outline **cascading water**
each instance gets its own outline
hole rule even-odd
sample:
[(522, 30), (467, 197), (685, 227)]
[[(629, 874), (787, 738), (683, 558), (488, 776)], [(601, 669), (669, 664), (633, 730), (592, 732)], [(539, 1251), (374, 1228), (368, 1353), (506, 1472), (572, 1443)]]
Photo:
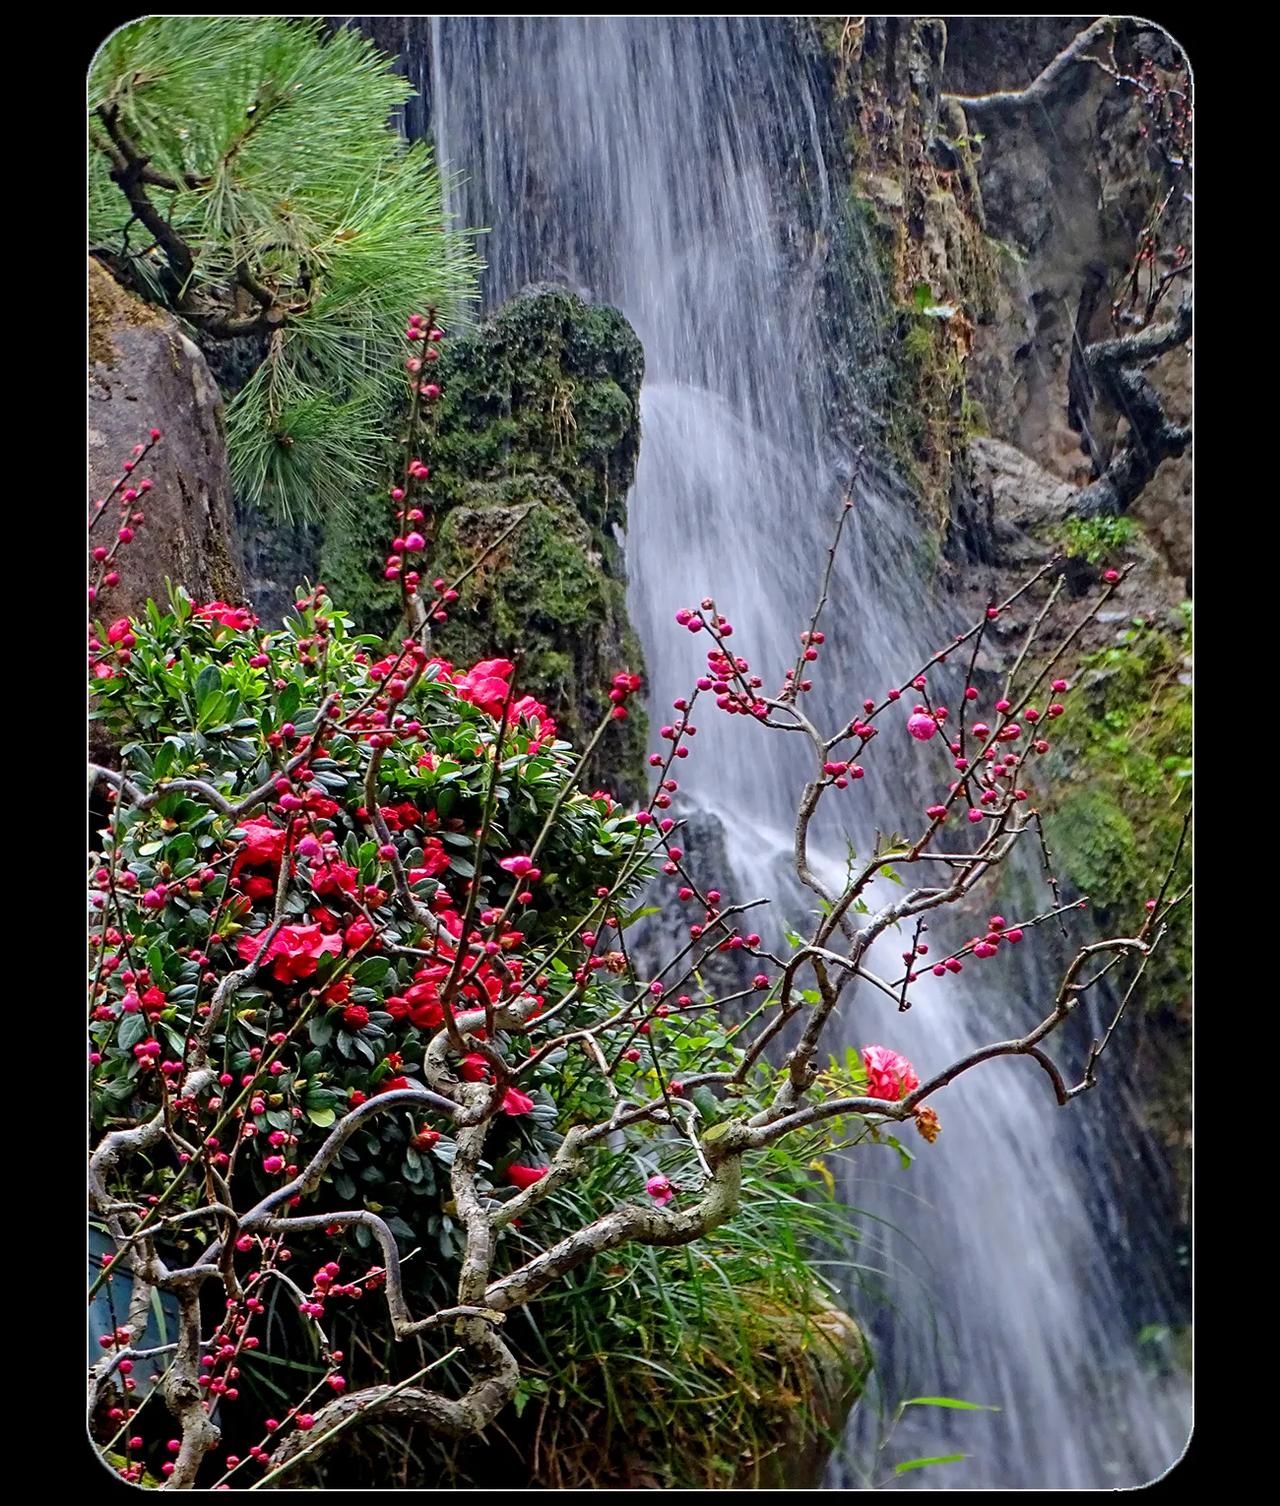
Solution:
[[(461, 223), (493, 227), (484, 242), (490, 306), (532, 281), (555, 281), (623, 309), (644, 343), (643, 438), (627, 541), (630, 609), (644, 644), (656, 719), (689, 685), (706, 645), (675, 628), (674, 611), (711, 593), (735, 626), (735, 643), (772, 686), (795, 654), (843, 494), (854, 491), (855, 523), (836, 567), (815, 701), (830, 726), (924, 658), (949, 630), (931, 606), (912, 544), (910, 507), (873, 481), (850, 444), (836, 439), (831, 375), (843, 326), (872, 315), (873, 286), (850, 287), (834, 318), (821, 251), (846, 235), (820, 101), (790, 21), (775, 19), (459, 18), (435, 19), (408, 55), (445, 168), (460, 175), (453, 206)], [(954, 1485), (1081, 1487), (1136, 1484), (1159, 1475), (1180, 1453), (1189, 1428), (1186, 1381), (1143, 1371), (1134, 1336), (1172, 1313), (1167, 1232), (1151, 1222), (1156, 1173), (1126, 1107), (1100, 1093), (1061, 1113), (1030, 1063), (1002, 1060), (968, 1076), (941, 1097), (944, 1135), (903, 1174), (887, 1149), (858, 1155), (846, 1191), (851, 1203), (903, 1228), (880, 1236), (897, 1312), (861, 1314), (875, 1333), (885, 1394), (955, 1394), (1001, 1407), (997, 1414), (915, 1410), (894, 1435), (892, 1458), (963, 1451), (973, 1457), (937, 1480)], [(716, 715), (701, 717), (695, 754), (681, 770), (686, 797), (724, 822), (739, 896), (773, 892), (805, 771), (803, 742)], [(1048, 986), (1021, 948), (1023, 968), (921, 988), (908, 1015), (862, 993), (844, 1013), (842, 1042), (892, 1044), (929, 1074), (969, 1047), (1040, 1018)], [(893, 754), (879, 745), (864, 781), (845, 793), (848, 830), (827, 829), (829, 852), (842, 862), (844, 837), (865, 852), (877, 831), (895, 829)], [(876, 1438), (873, 1410), (864, 1403), (832, 1484), (861, 1483)]]

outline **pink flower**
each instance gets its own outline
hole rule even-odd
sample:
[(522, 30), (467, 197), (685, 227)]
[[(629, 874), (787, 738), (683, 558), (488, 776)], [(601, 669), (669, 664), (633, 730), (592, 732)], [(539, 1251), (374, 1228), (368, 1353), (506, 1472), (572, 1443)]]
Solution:
[(663, 1205), (671, 1201), (675, 1194), (674, 1190), (666, 1177), (660, 1174), (649, 1177), (646, 1183), (646, 1190), (656, 1203)]
[(339, 935), (325, 935), (318, 924), (304, 926), (285, 926), (280, 929), (263, 957), (258, 959), (264, 933), (240, 936), (236, 944), (240, 957), (247, 961), (257, 959), (262, 963), (271, 962), (273, 974), (277, 981), (289, 982), (307, 978), (316, 972), (319, 959), (326, 953), (339, 953), (343, 947)]
[(240, 823), (244, 834), (242, 849), (236, 856), (232, 869), (232, 877), (244, 868), (278, 868), (284, 851), (287, 835), (285, 831), (275, 826), (268, 817), (262, 816)]
[(868, 1046), (863, 1049), (862, 1058), (869, 1079), (868, 1092), (870, 1096), (896, 1102), (920, 1086), (919, 1079), (911, 1063), (903, 1056), (887, 1048), (879, 1046)]
[(513, 704), (511, 714), (513, 721), (526, 721), (536, 728), (543, 738), (554, 738), (557, 725), (549, 715), (546, 706), (527, 694)]
[(500, 715), (508, 693), (507, 680), (515, 666), (504, 658), (479, 662), (470, 671), (454, 677), (454, 683), (461, 697), (496, 717)]
[(257, 625), (260, 620), (245, 607), (233, 607), (221, 601), (213, 601), (195, 609), (194, 616), (217, 622), (224, 626), (243, 631)]
[(907, 719), (907, 729), (910, 735), (917, 740), (926, 741), (932, 738), (938, 729), (934, 718), (922, 712), (917, 712)]
[(518, 1116), (531, 1112), (534, 1107), (534, 1102), (532, 1098), (515, 1088), (510, 1088), (506, 1091), (502, 1104), (503, 1111), (509, 1115)]

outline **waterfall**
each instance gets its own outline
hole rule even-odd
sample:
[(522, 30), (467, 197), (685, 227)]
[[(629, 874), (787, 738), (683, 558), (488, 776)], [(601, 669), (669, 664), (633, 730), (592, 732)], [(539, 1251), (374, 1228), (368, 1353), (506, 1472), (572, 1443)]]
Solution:
[[(875, 320), (875, 287), (843, 215), (838, 153), (825, 138), (823, 102), (793, 21), (775, 18), (452, 18), (417, 30), (408, 70), (422, 92), (461, 223), (487, 227), (485, 301), (491, 306), (532, 281), (553, 281), (623, 310), (644, 342), (643, 439), (626, 543), (630, 610), (645, 647), (655, 721), (701, 670), (706, 643), (677, 629), (673, 613), (710, 593), (735, 626), (734, 642), (772, 686), (795, 655), (843, 495), (852, 487), (855, 518), (835, 572), (812, 710), (833, 726), (944, 642), (954, 626), (930, 600), (908, 505), (863, 462), (835, 381), (846, 330)], [(943, 1135), (902, 1172), (891, 1150), (870, 1148), (851, 1160), (845, 1195), (869, 1216), (867, 1246), (853, 1256), (886, 1267), (895, 1310), (854, 1305), (876, 1340), (885, 1395), (952, 1394), (1001, 1408), (966, 1414), (916, 1407), (895, 1434), (887, 1460), (964, 1451), (967, 1462), (902, 1478), (928, 1485), (1080, 1488), (1136, 1485), (1157, 1476), (1180, 1455), (1190, 1425), (1186, 1380), (1144, 1368), (1136, 1334), (1176, 1311), (1170, 1237), (1158, 1218), (1160, 1172), (1116, 1080), (1062, 1112), (1033, 1064), (1005, 1059), (971, 1074), (938, 1098)], [(803, 740), (709, 713), (681, 775), (686, 798), (725, 823), (735, 898), (772, 892), (806, 770)], [(833, 1046), (884, 1043), (909, 1054), (923, 1077), (967, 1048), (1040, 1018), (1050, 981), (1034, 964), (1034, 939), (975, 979), (925, 980), (905, 1016), (882, 997), (859, 993), (834, 1032)], [(910, 818), (894, 804), (911, 751), (886, 737), (822, 836), (832, 862)], [(863, 1483), (876, 1439), (875, 1409), (864, 1403), (830, 1484)]]

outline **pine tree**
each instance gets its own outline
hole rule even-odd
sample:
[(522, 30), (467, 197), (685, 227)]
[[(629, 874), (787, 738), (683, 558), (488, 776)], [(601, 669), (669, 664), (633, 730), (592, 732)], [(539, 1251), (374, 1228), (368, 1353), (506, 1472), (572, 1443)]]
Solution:
[(440, 179), (427, 144), (404, 144), (388, 121), (413, 90), (369, 40), (347, 28), (329, 34), (321, 22), (268, 17), (152, 17), (128, 24), (106, 42), (93, 63), (89, 85), (91, 249), (133, 291), (176, 312), (206, 351), (234, 351), (242, 370), (227, 412), (232, 477), (240, 499), (286, 520), (319, 518), (328, 507), (350, 505), (381, 478), (385, 424), (402, 380), (387, 360), (408, 313), (433, 307), (446, 317), (474, 295), (478, 263), (467, 236), (448, 225)]

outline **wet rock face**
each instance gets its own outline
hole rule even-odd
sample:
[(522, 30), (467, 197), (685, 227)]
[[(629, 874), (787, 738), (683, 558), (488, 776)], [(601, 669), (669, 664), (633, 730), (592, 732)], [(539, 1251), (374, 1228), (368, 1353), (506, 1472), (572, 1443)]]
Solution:
[[(695, 900), (683, 905), (677, 898), (673, 881), (663, 878), (654, 881), (638, 903), (643, 907), (656, 906), (656, 913), (641, 919), (628, 933), (629, 947), (640, 979), (652, 978), (690, 946), (688, 927), (705, 919), (703, 909)], [(684, 865), (701, 892), (725, 888), (732, 883), (732, 871), (724, 826), (718, 815), (705, 810), (673, 808), (673, 812), (684, 820), (677, 837), (684, 852)], [(698, 969), (708, 997), (723, 997), (749, 988), (758, 964), (744, 949), (724, 952), (714, 951)], [(759, 910), (742, 923), (742, 930), (763, 929), (763, 918)], [(680, 991), (701, 992), (691, 984), (682, 986)], [(688, 958), (693, 961), (698, 953), (690, 951)]]
[[(1083, 371), (1080, 348), (1131, 330), (1112, 327), (1111, 301), (1121, 293), (1144, 226), (1158, 222), (1162, 245), (1190, 244), (1190, 202), (1178, 183), (1165, 206), (1166, 181), (1141, 94), (1093, 62), (1080, 60), (1065, 68), (1044, 100), (1022, 107), (971, 112), (971, 130), (982, 135), (978, 170), (988, 234), (1001, 246), (995, 316), (980, 323), (969, 364), (969, 388), (991, 421), (991, 432), (1021, 448), (1066, 481), (1082, 486), (1103, 468), (1125, 436), (1125, 418), (1101, 400)], [(949, 21), (944, 87), (951, 94), (977, 94), (1023, 89), (1089, 22), (1059, 18), (961, 18)], [(1164, 462), (1134, 512), (1154, 538), (1170, 572), (1185, 578), (1189, 572), (1191, 454)], [(1178, 88), (1185, 61), (1176, 43), (1163, 32), (1122, 22), (1113, 38), (1115, 63), (1124, 76), (1136, 75), (1145, 60), (1154, 64), (1165, 84)], [(1181, 424), (1190, 418), (1190, 350), (1185, 344), (1164, 356), (1149, 375), (1172, 420)], [(1175, 280), (1154, 322), (1170, 318), (1186, 280)], [(1109, 42), (1102, 38), (1086, 52), (1107, 58)]]
[[(88, 480), (90, 501), (106, 496), (120, 474), (122, 464), (154, 426), (164, 433), (141, 473), (154, 482), (142, 505), (146, 520), (115, 560), (121, 581), (103, 599), (102, 610), (113, 617), (138, 613), (149, 598), (166, 601), (166, 579), (183, 586), (198, 601), (243, 599), (243, 573), (229, 505), (222, 398), (201, 354), (170, 315), (136, 300), (93, 259), (89, 261)], [(113, 544), (118, 515), (114, 500), (90, 539), (91, 546)]]

